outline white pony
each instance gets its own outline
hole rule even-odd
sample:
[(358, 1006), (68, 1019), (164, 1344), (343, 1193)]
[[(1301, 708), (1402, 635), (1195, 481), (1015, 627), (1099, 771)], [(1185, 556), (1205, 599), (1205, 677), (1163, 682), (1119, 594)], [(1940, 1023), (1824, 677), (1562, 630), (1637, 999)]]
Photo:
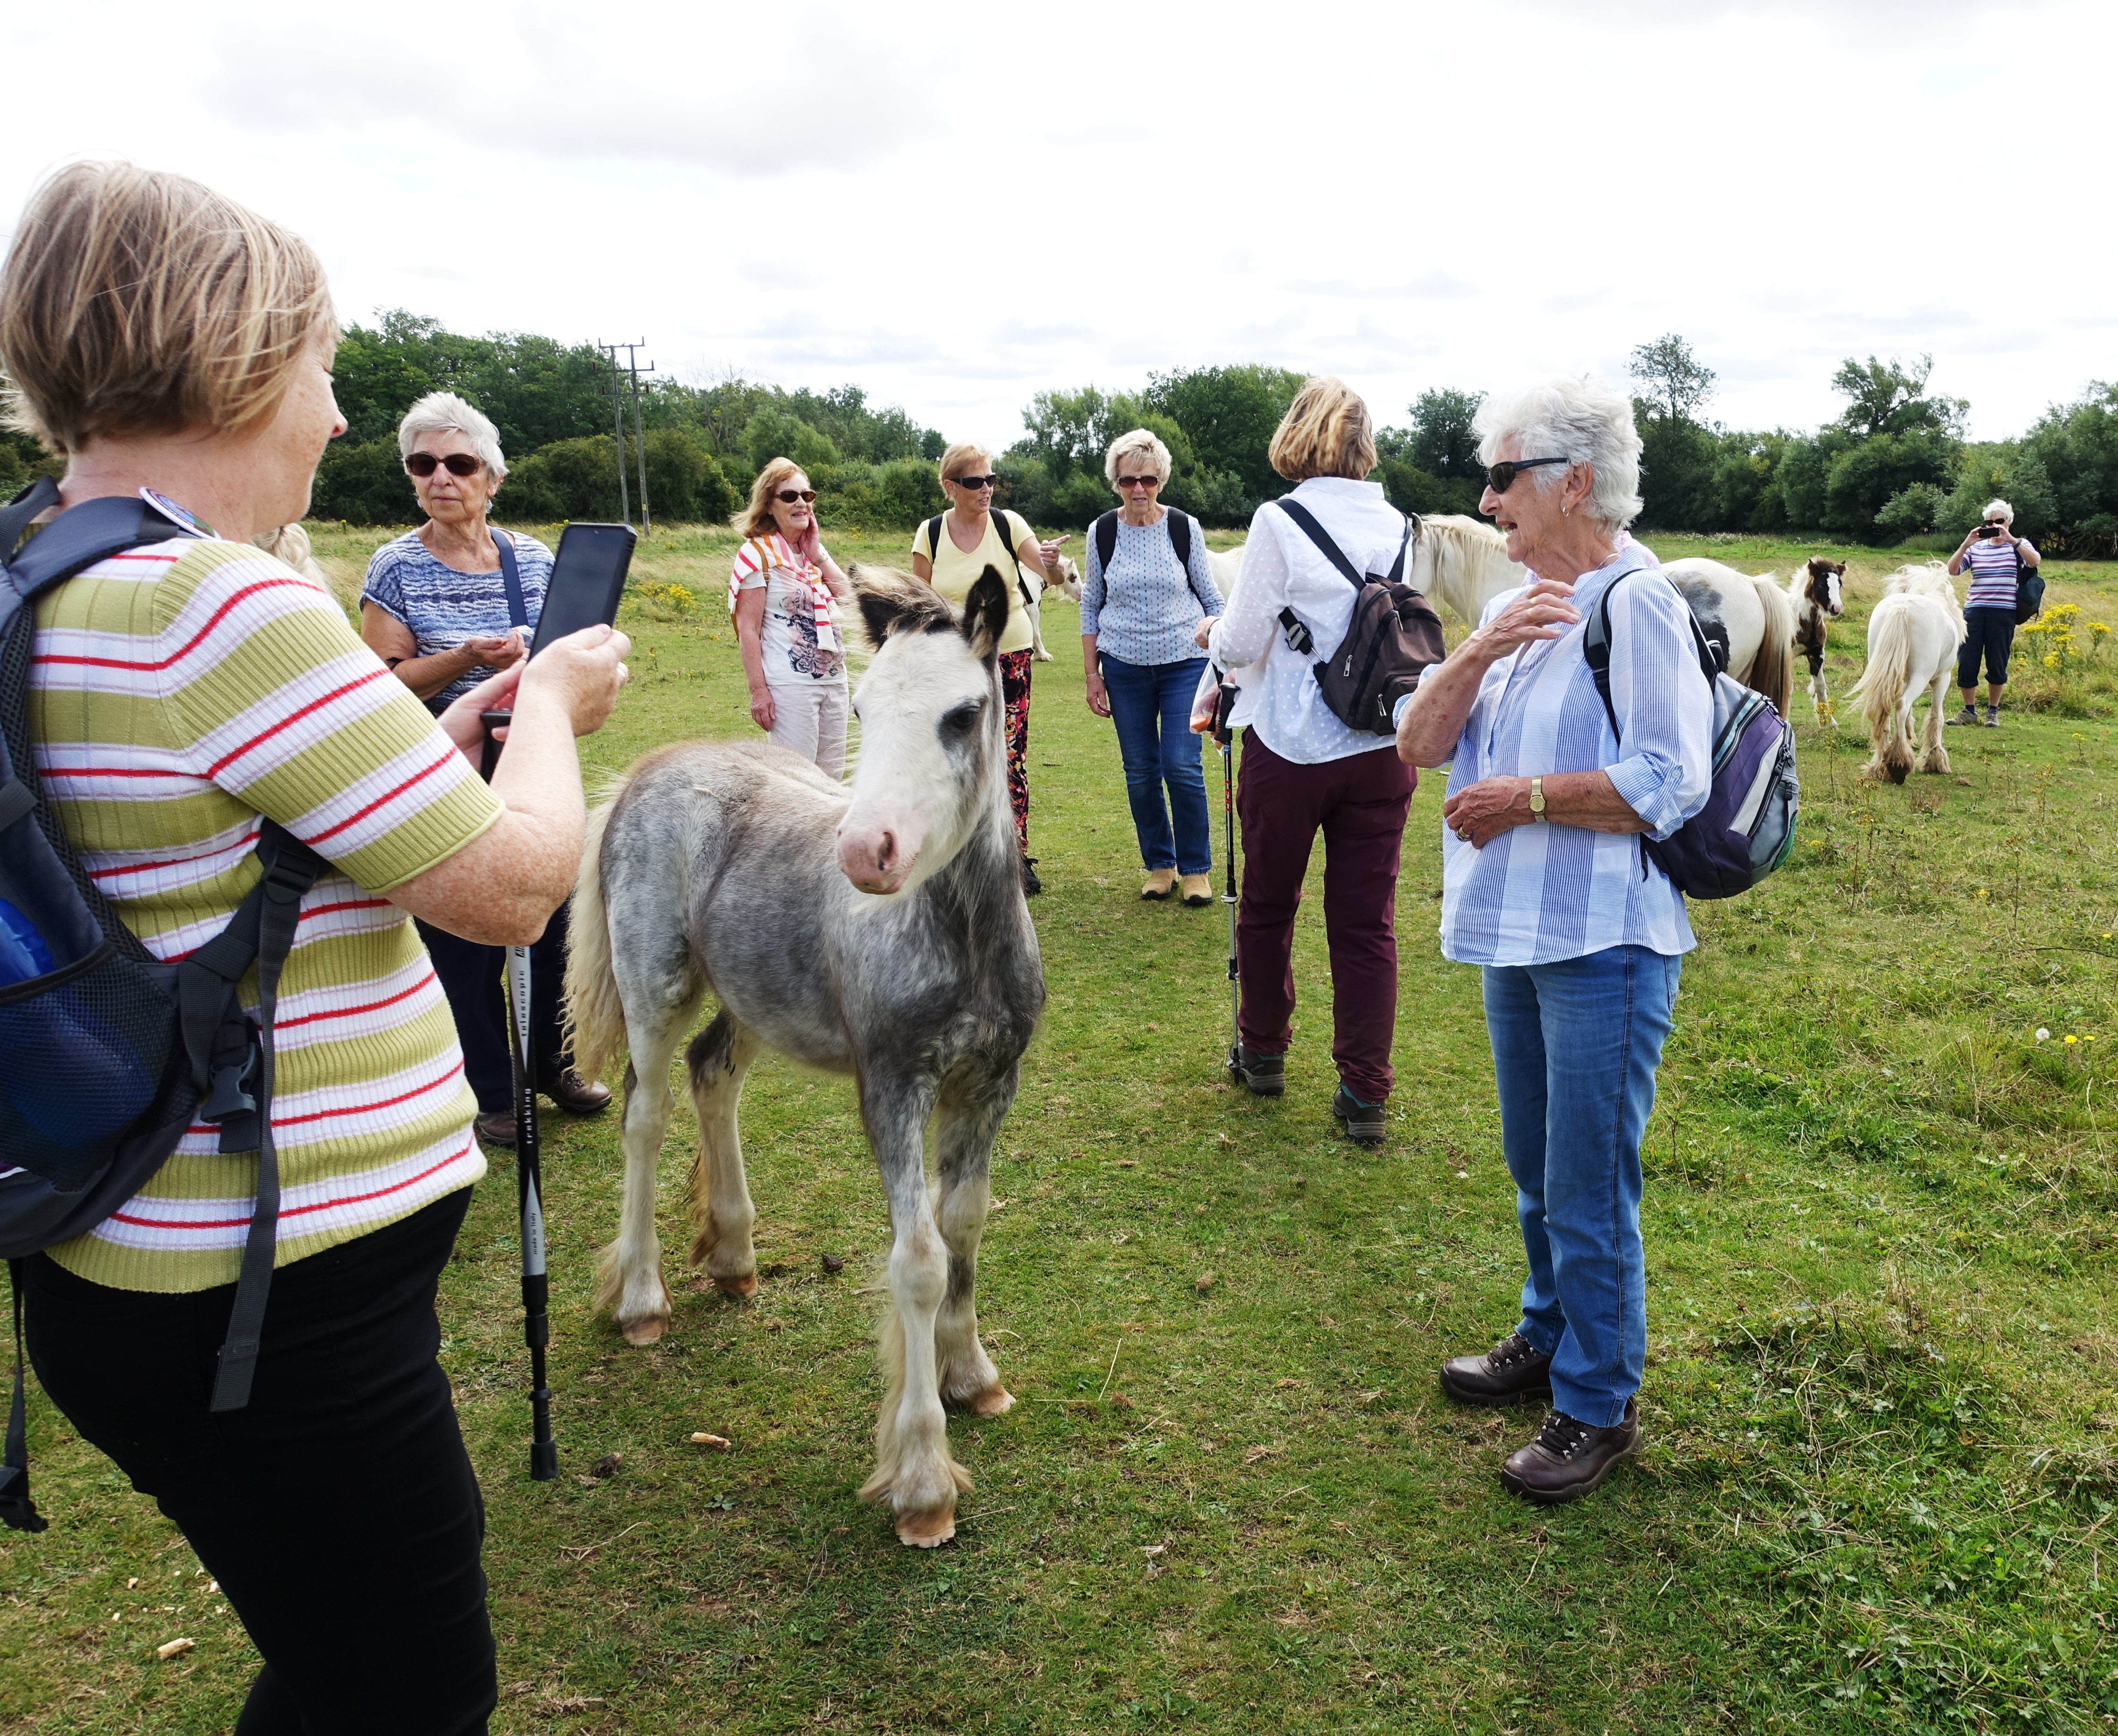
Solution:
[(1719, 562), (1697, 557), (1668, 561), (1662, 570), (1684, 595), (1703, 631), (1723, 650), (1726, 671), (1745, 686), (1766, 696), (1784, 718), (1789, 704), (1795, 630), (1795, 608), (1773, 575), (1745, 575)]
[(1867, 624), (1867, 666), (1848, 696), (1861, 698), (1871, 741), (1871, 755), (1863, 774), (1902, 784), (1912, 767), (1912, 716), (1921, 691), (1929, 694), (1930, 707), (1918, 769), (1946, 774), (1952, 768), (1942, 741), (1945, 692), (1966, 630), (1962, 609), (1944, 566), (1939, 562), (1902, 567), (1889, 580)]

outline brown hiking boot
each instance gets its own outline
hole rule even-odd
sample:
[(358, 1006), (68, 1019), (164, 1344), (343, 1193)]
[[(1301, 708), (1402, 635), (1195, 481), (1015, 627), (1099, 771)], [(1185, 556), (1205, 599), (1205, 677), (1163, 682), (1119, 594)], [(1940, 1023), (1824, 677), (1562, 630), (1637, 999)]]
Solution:
[(1139, 895), (1142, 901), (1159, 902), (1168, 898), (1177, 881), (1177, 872), (1173, 867), (1165, 867), (1149, 870)]
[(1552, 1356), (1534, 1348), (1517, 1332), (1511, 1332), (1488, 1352), (1453, 1358), (1442, 1365), (1439, 1379), (1446, 1395), (1461, 1404), (1500, 1406), (1532, 1397), (1548, 1401), (1552, 1392), (1549, 1374)]
[(1536, 1438), (1506, 1459), (1499, 1473), (1501, 1483), (1514, 1493), (1539, 1503), (1557, 1504), (1572, 1501), (1598, 1487), (1619, 1462), (1638, 1451), (1639, 1441), (1636, 1399), (1628, 1401), (1621, 1423), (1610, 1427), (1597, 1428), (1556, 1410), (1548, 1414)]

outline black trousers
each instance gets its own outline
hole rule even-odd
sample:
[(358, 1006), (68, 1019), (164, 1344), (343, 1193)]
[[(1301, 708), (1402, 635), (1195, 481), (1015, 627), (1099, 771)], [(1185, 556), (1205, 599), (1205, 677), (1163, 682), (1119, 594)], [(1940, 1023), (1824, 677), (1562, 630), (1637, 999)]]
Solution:
[[(469, 942), (419, 921), (416, 928), (426, 945), (455, 1018), (468, 1078), (482, 1114), (506, 1111), (513, 1106), (512, 1073), (505, 983), (507, 949)], [(540, 1078), (565, 1067), (560, 1035), (560, 1012), (570, 900), (556, 911), (541, 938), (530, 948), (531, 975), (531, 1045)]]
[(1967, 635), (1959, 651), (1957, 684), (1961, 690), (1976, 686), (1982, 654), (1989, 682), (1995, 686), (2007, 684), (2008, 664), (2015, 626), (2014, 608), (1979, 604), (1963, 610)]
[(42, 1254), (25, 1263), (28, 1349), (38, 1378), (58, 1409), (178, 1526), (240, 1618), (265, 1660), (238, 1724), (237, 1736), (445, 1736), (483, 1732), (497, 1698), (495, 1657), (480, 1559), (484, 1511), (437, 1355), (436, 1285), (470, 1198), (465, 1188), (389, 1226), (284, 1267), (274, 1276), (251, 1405), (217, 1416), (206, 1407), (235, 1286), (172, 1295), (115, 1290), (81, 1280)]

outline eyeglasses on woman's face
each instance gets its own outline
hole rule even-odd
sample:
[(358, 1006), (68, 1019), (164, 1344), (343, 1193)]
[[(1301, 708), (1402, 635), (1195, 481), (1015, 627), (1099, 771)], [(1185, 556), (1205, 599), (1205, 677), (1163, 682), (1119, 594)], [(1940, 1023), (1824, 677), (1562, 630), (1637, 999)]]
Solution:
[(404, 467), (410, 476), (422, 479), (432, 478), (437, 467), (445, 467), (451, 475), (460, 478), (467, 478), (479, 473), (485, 468), (483, 461), (473, 454), (453, 453), (441, 456), (424, 452), (414, 452), (404, 458)]
[(1160, 485), (1160, 478), (1150, 474), (1136, 476), (1121, 476), (1117, 478), (1117, 486), (1121, 490), (1129, 491), (1136, 487), (1154, 491), (1158, 490)]
[(961, 476), (950, 479), (955, 486), (973, 492), (981, 492), (995, 487), (999, 479), (996, 473), (980, 476)]
[(788, 488), (777, 491), (773, 498), (784, 504), (792, 505), (798, 501), (803, 504), (813, 503), (816, 497), (816, 492), (813, 488), (799, 490)]
[(1557, 464), (1567, 464), (1572, 461), (1564, 457), (1548, 457), (1538, 459), (1502, 461), (1489, 465), (1487, 473), (1488, 484), (1494, 495), (1504, 495), (1510, 488), (1519, 473), (1528, 469)]

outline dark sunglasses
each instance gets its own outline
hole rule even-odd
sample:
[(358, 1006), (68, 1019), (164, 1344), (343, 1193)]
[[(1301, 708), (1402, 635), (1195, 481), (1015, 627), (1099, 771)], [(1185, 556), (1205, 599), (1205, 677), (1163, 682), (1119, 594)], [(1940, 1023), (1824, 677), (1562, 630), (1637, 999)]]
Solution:
[(404, 458), (404, 466), (409, 475), (423, 479), (431, 477), (437, 467), (445, 466), (451, 475), (461, 478), (476, 474), (485, 468), (483, 460), (472, 455), (456, 453), (440, 458), (428, 453), (414, 453)]
[(1527, 469), (1556, 464), (1568, 464), (1572, 461), (1564, 457), (1548, 457), (1526, 460), (1501, 461), (1488, 467), (1487, 475), (1490, 489), (1497, 495), (1507, 492), (1519, 473)]
[(999, 478), (996, 473), (982, 476), (961, 476), (950, 479), (957, 486), (971, 491), (981, 491), (996, 487)]
[(1158, 489), (1161, 479), (1151, 474), (1135, 477), (1121, 476), (1117, 478), (1117, 487), (1121, 489), (1129, 489), (1135, 486), (1144, 487), (1152, 490)]
[(816, 492), (814, 489), (802, 490), (784, 489), (777, 492), (774, 497), (780, 502), (791, 505), (796, 502), (812, 503), (816, 499)]

